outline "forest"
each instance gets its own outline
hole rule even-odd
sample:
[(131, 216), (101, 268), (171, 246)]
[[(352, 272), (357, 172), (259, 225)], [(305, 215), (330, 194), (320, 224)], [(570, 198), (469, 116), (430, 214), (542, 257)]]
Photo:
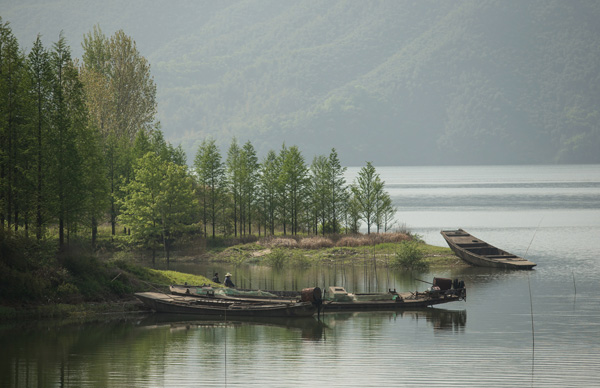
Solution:
[[(600, 163), (600, 29), (600, 2), (593, 0), (530, 0), (526, 1), (478, 0), (364, 1), (348, 0), (281, 1), (277, 0), (168, 1), (62, 0), (23, 0), (4, 3), (1, 16), (11, 21), (15, 35), (28, 48), (40, 31), (47, 42), (55, 41), (62, 29), (70, 42), (77, 42), (96, 23), (110, 33), (123, 29), (134, 38), (150, 62), (157, 87), (157, 121), (161, 121), (165, 139), (182, 146), (187, 155), (193, 155), (204, 138), (212, 136), (223, 153), (232, 138), (251, 140), (261, 158), (284, 142), (296, 145), (311, 157), (328, 153), (334, 144), (343, 166), (361, 166), (368, 160), (379, 166), (415, 165)], [(81, 58), (82, 47), (73, 43), (73, 52)]]
[(327, 155), (316, 156), (309, 164), (298, 147), (284, 144), (277, 150), (272, 150), (260, 161), (251, 141), (240, 144), (233, 136), (226, 155), (221, 155), (214, 139), (207, 136), (198, 147), (191, 168), (181, 146), (174, 147), (166, 141), (156, 117), (157, 106), (156, 87), (146, 58), (140, 54), (133, 39), (120, 30), (107, 37), (97, 25), (84, 36), (82, 60), (74, 59), (64, 36), (47, 49), (38, 36), (29, 53), (22, 49), (6, 21), (0, 20), (0, 232), (30, 236), (34, 241), (57, 239), (57, 250), (66, 250), (72, 241), (83, 239), (95, 247), (99, 229), (103, 224), (129, 248), (151, 252), (153, 261), (159, 252), (168, 258), (175, 244), (199, 237), (215, 240), (218, 236), (244, 237), (248, 236), (357, 233), (363, 221), (368, 231), (386, 232), (393, 226), (395, 209), (374, 166), (368, 161), (353, 182), (347, 183), (335, 148)]

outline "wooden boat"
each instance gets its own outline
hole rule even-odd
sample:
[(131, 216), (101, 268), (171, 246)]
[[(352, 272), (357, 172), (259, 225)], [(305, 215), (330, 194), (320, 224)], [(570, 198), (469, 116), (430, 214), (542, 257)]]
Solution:
[(492, 267), (510, 269), (532, 269), (536, 264), (523, 258), (517, 256), (495, 247), (471, 235), (462, 229), (454, 230), (441, 231), (442, 235), (450, 247), (458, 257), (475, 266), (486, 267)]
[(394, 290), (389, 290), (388, 293), (359, 293), (355, 294), (349, 293), (342, 287), (330, 287), (329, 293), (323, 302), (322, 309), (323, 312), (332, 311), (360, 311), (367, 310), (371, 311), (386, 310), (416, 309), (428, 307), (435, 305), (457, 301), (466, 300), (466, 288), (462, 281), (439, 278), (434, 278), (433, 286), (428, 290), (421, 292), (410, 292), (398, 293)]
[(323, 298), (320, 287), (306, 288), (300, 292), (260, 291), (226, 289), (227, 294), (218, 294), (223, 289), (201, 286), (175, 285), (170, 286), (171, 292), (176, 295), (187, 295), (208, 301), (213, 300), (220, 300), (224, 302), (235, 302), (251, 304), (270, 303), (282, 303), (287, 304), (299, 302), (311, 302), (319, 308), (319, 312), (344, 310), (348, 311), (410, 309), (421, 308), (455, 301), (466, 300), (466, 289), (462, 281), (440, 278), (434, 278), (431, 289), (421, 292), (412, 292), (398, 293), (394, 290), (390, 290), (386, 293), (363, 293), (355, 294), (349, 293), (341, 287), (329, 287), (329, 293)]
[(169, 289), (172, 294), (179, 295), (202, 297), (244, 302), (253, 303), (293, 303), (301, 301), (301, 292), (295, 291), (274, 291), (252, 290), (229, 288), (213, 287), (209, 285), (170, 285)]
[(147, 306), (156, 312), (176, 314), (194, 314), (200, 316), (212, 316), (217, 315), (221, 316), (244, 317), (306, 317), (314, 315), (317, 309), (316, 305), (310, 302), (288, 303), (248, 303), (237, 301), (186, 296), (174, 295), (152, 292), (135, 293), (135, 296)]

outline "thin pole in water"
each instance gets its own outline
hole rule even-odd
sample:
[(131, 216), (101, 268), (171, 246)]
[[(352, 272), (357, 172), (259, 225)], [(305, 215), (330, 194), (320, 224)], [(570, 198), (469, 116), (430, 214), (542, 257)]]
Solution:
[(525, 253), (525, 256), (527, 256), (528, 251), (532, 243), (539, 228), (544, 218), (543, 216), (538, 224), (538, 225), (535, 230), (533, 236)]
[(574, 300), (576, 297), (576, 284), (575, 280), (574, 271), (572, 271), (573, 282), (574, 288)]
[(529, 288), (530, 304), (531, 319), (532, 335), (532, 339), (533, 349), (535, 349), (535, 344), (534, 325), (534, 319), (533, 310), (532, 295), (531, 290), (530, 277), (528, 273), (528, 284)]

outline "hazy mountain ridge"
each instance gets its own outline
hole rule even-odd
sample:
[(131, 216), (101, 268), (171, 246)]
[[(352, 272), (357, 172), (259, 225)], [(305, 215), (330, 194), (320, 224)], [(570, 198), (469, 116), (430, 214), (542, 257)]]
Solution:
[(600, 162), (600, 29), (595, 21), (600, 20), (600, 4), (593, 1), (476, 1), (442, 2), (434, 1), (368, 2), (347, 0), (299, 2), (246, 0), (223, 2), (194, 2), (130, 1), (126, 2), (27, 1), (3, 7), (2, 18), (10, 23), (21, 45), (29, 47), (39, 29), (50, 43), (58, 39), (46, 32), (63, 28), (75, 55), (80, 57), (82, 35), (98, 23), (108, 36), (121, 27), (137, 41), (141, 53), (149, 59), (158, 88), (159, 118), (167, 139), (182, 144), (191, 160), (202, 137), (212, 135), (224, 149), (235, 135), (242, 142), (249, 138), (261, 153), (279, 148), (283, 142), (300, 146), (309, 161), (313, 154), (326, 154), (334, 146), (345, 165), (361, 165), (368, 159), (379, 165), (453, 163), (511, 163)]

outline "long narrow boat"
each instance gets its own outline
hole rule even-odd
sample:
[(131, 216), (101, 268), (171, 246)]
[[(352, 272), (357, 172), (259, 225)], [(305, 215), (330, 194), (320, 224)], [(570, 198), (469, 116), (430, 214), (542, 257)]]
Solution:
[(235, 302), (252, 304), (269, 303), (283, 303), (288, 304), (296, 302), (311, 302), (323, 311), (366, 311), (416, 309), (456, 301), (466, 300), (466, 289), (462, 281), (440, 278), (434, 278), (431, 288), (422, 292), (411, 292), (397, 293), (394, 289), (384, 293), (361, 293), (355, 294), (346, 292), (344, 288), (335, 286), (329, 287), (329, 292), (323, 297), (320, 287), (306, 288), (299, 292), (260, 291), (254, 290), (217, 289), (203, 286), (175, 285), (170, 286), (171, 293), (180, 296), (193, 296), (204, 301), (217, 300), (231, 303)]
[(301, 301), (318, 302), (321, 298), (321, 291), (319, 287), (311, 288), (307, 288), (301, 291), (275, 291), (253, 290), (230, 288), (218, 288), (208, 285), (170, 285), (169, 289), (172, 294), (178, 295), (191, 296), (252, 303), (293, 303)]
[(452, 230), (441, 231), (441, 234), (455, 254), (466, 262), (475, 266), (486, 267), (492, 267), (508, 269), (532, 269), (536, 264), (523, 258), (507, 252), (489, 244), (473, 236), (462, 229)]
[(194, 314), (200, 316), (212, 316), (217, 315), (221, 316), (244, 317), (306, 317), (314, 315), (317, 309), (316, 305), (310, 302), (288, 303), (263, 303), (257, 304), (226, 300), (174, 295), (152, 292), (135, 293), (135, 296), (147, 306), (156, 312), (178, 314)]

